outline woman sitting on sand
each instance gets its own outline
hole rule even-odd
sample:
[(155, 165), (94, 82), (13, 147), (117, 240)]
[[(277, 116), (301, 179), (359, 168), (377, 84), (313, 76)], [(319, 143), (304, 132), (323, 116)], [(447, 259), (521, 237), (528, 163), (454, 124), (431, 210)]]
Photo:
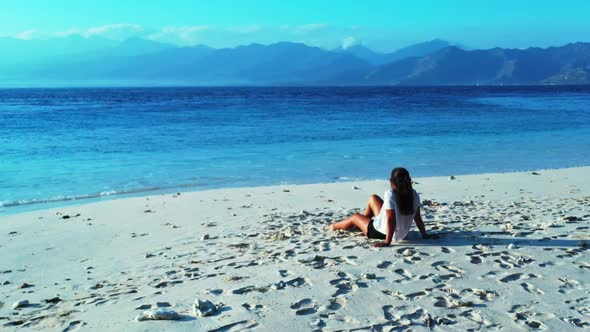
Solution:
[(433, 238), (434, 236), (427, 234), (420, 213), (420, 197), (412, 187), (412, 182), (408, 171), (403, 167), (392, 169), (390, 181), (391, 188), (384, 193), (384, 201), (378, 195), (371, 195), (366, 208), (364, 214), (356, 213), (340, 222), (334, 223), (329, 226), (332, 230), (342, 229), (347, 230), (357, 226), (369, 239), (381, 239), (386, 241), (374, 244), (376, 247), (387, 246), (393, 241), (394, 243), (403, 240), (409, 231), (414, 220), (424, 239)]

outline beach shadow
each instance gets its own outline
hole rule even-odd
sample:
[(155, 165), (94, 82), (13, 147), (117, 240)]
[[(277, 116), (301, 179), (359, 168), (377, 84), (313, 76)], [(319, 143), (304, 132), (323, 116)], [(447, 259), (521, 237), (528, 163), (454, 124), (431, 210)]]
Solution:
[(232, 307), (230, 306), (224, 305), (216, 310), (211, 316), (212, 317), (221, 315), (221, 314), (226, 312), (232, 310)]
[(193, 316), (185, 314), (181, 314), (179, 319), (177, 320), (180, 321), (193, 321), (197, 319)]
[(23, 305), (19, 308), (41, 308), (44, 306), (38, 303), (29, 303), (25, 305)]
[(416, 246), (443, 246), (448, 247), (482, 245), (505, 246), (512, 244), (516, 246), (527, 246), (557, 248), (578, 248), (581, 250), (587, 250), (589, 246), (580, 246), (581, 241), (588, 243), (590, 239), (566, 239), (543, 237), (544, 238), (514, 237), (506, 237), (507, 234), (502, 232), (487, 232), (475, 231), (476, 232), (463, 231), (430, 232), (429, 234), (440, 236), (438, 239), (423, 239), (418, 231), (410, 231), (404, 240), (396, 245), (399, 246), (409, 245)]

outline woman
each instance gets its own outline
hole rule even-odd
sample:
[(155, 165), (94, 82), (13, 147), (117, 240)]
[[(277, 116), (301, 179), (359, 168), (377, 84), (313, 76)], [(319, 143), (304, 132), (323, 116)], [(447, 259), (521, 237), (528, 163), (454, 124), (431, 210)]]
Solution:
[(375, 244), (376, 247), (389, 246), (393, 240), (394, 243), (403, 240), (411, 228), (412, 221), (414, 220), (424, 239), (433, 238), (434, 236), (427, 234), (420, 213), (420, 197), (412, 187), (412, 182), (408, 171), (404, 168), (399, 167), (392, 170), (390, 180), (391, 189), (384, 193), (384, 200), (375, 194), (370, 197), (364, 214), (356, 213), (349, 217), (339, 222), (331, 224), (329, 227), (334, 230), (341, 229), (345, 230), (350, 229), (356, 226), (369, 238), (386, 240)]

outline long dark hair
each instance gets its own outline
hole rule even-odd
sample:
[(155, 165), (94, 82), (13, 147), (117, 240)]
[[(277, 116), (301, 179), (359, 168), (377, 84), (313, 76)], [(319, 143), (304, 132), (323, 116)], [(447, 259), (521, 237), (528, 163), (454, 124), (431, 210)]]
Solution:
[(391, 184), (395, 184), (397, 188), (395, 197), (396, 205), (401, 213), (404, 215), (411, 215), (414, 211), (413, 202), (414, 204), (414, 197), (412, 185), (412, 181), (410, 177), (409, 172), (405, 168), (399, 167), (392, 170), (390, 180)]

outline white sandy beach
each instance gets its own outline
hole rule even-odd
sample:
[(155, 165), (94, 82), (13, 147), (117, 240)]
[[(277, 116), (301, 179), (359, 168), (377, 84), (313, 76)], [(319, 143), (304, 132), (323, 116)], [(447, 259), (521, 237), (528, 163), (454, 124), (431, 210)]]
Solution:
[[(384, 194), (389, 180), (358, 182), (226, 189), (115, 200), (0, 217), (0, 328), (7, 331), (39, 330), (58, 331), (85, 330), (108, 331), (230, 331), (387, 330), (445, 331), (488, 330), (516, 331), (521, 330), (573, 331), (590, 328), (590, 261), (587, 250), (590, 237), (590, 167), (503, 174), (487, 174), (450, 177), (414, 178), (423, 202), (422, 213), (428, 232), (441, 235), (439, 240), (423, 240), (415, 227), (404, 242), (376, 250), (359, 232), (329, 232), (326, 225), (362, 208), (370, 194)], [(160, 307), (176, 311), (181, 317), (175, 321), (136, 321), (138, 314)], [(196, 299), (211, 301), (218, 309), (209, 317), (196, 317), (192, 305)]]

